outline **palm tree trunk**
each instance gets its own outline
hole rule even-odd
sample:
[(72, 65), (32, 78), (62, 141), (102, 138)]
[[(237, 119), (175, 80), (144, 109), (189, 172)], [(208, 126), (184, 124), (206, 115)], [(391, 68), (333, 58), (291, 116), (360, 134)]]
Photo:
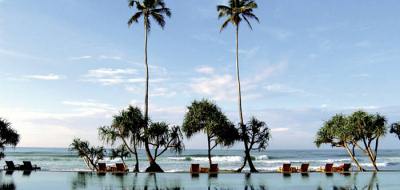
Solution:
[[(242, 107), (241, 90), (240, 74), (239, 59), (239, 25), (236, 25), (236, 70), (238, 89), (238, 101), (239, 109), (240, 125), (241, 128), (244, 133), (246, 131), (244, 123)], [(250, 152), (248, 145), (248, 140), (246, 135), (244, 135), (243, 141), (245, 149), (245, 158), (249, 164), (250, 170), (250, 172), (258, 172), (254, 166), (254, 165), (251, 159)], [(242, 168), (246, 165), (246, 161), (245, 160), (244, 165)]]
[[(145, 131), (147, 131), (149, 119), (148, 112), (149, 86), (149, 74), (148, 59), (147, 55), (148, 35), (148, 28), (147, 23), (149, 22), (145, 20), (144, 24), (145, 34), (145, 45), (144, 50), (145, 54), (144, 58), (146, 74), (145, 96), (144, 111), (145, 126), (144, 127)], [(160, 166), (156, 163), (154, 158), (150, 150), (148, 139), (147, 137), (144, 137), (144, 145), (147, 158), (150, 164), (150, 165), (146, 170), (146, 172), (163, 172), (163, 171)]]
[[(145, 94), (144, 111), (145, 126), (144, 127), (146, 131), (148, 127), (148, 103), (149, 79), (149, 71), (147, 54), (148, 38), (148, 31), (146, 21), (145, 24), (145, 35), (144, 54), (144, 58), (146, 74)], [(146, 136), (144, 139), (145, 142), (144, 143), (146, 154), (147, 157), (150, 163), (154, 162), (149, 146), (148, 139)]]
[(135, 162), (134, 172), (139, 172), (140, 168), (139, 170), (139, 163), (138, 154), (136, 146), (136, 141), (134, 144), (134, 150), (135, 150), (134, 154), (136, 163)]

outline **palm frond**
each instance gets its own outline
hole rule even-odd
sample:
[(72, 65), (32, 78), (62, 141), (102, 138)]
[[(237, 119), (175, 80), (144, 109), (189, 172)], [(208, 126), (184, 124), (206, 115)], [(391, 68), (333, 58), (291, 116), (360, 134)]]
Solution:
[(128, 21), (128, 25), (129, 27), (134, 23), (138, 23), (139, 18), (143, 15), (143, 12), (139, 11), (140, 12), (136, 12)]
[(164, 28), (166, 23), (165, 22), (164, 16), (160, 14), (153, 12), (152, 11), (151, 16), (158, 24), (163, 30)]

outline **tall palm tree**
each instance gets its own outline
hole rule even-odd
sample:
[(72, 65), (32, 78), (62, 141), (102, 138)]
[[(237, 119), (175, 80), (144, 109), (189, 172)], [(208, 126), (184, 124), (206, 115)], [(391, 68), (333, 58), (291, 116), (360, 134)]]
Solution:
[[(258, 17), (252, 11), (257, 8), (257, 3), (253, 0), (229, 0), (229, 5), (218, 5), (217, 10), (219, 14), (219, 18), (227, 18), (222, 25), (220, 31), (224, 30), (228, 25), (229, 23), (233, 24), (236, 30), (236, 70), (237, 80), (238, 100), (240, 123), (241, 130), (245, 132), (245, 125), (243, 119), (242, 109), (241, 90), (240, 76), (239, 59), (239, 29), (240, 23), (244, 20), (252, 30), (251, 22), (250, 24), (250, 19), (255, 19), (258, 23), (259, 21)], [(251, 172), (257, 172), (252, 162), (250, 155), (250, 150), (248, 144), (249, 139), (244, 138), (245, 154), (245, 160), (247, 160), (249, 164)]]
[[(147, 129), (148, 125), (149, 118), (148, 113), (148, 101), (149, 97), (148, 93), (149, 89), (149, 72), (147, 52), (148, 40), (148, 34), (151, 29), (151, 18), (163, 29), (166, 23), (165, 20), (165, 16), (171, 17), (171, 12), (169, 8), (167, 8), (163, 0), (141, 0), (143, 1), (135, 0), (129, 0), (128, 5), (130, 9), (136, 7), (137, 12), (132, 15), (128, 22), (128, 26), (132, 26), (133, 23), (138, 23), (140, 18), (143, 17), (144, 31), (145, 36), (144, 49), (144, 60), (146, 73), (145, 96), (144, 112), (145, 124), (145, 129)], [(150, 151), (148, 141), (145, 137), (144, 144), (147, 157), (150, 163), (150, 165), (155, 164), (155, 160)]]

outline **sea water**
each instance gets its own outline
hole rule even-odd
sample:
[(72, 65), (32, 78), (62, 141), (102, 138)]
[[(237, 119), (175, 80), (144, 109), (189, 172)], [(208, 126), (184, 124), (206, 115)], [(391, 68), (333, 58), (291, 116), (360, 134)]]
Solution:
[[(284, 163), (290, 162), (295, 166), (300, 166), (300, 164), (306, 162), (310, 164), (310, 169), (315, 169), (323, 165), (328, 162), (332, 162), (336, 164), (351, 162), (351, 160), (344, 150), (338, 149), (328, 149), (324, 150), (270, 150), (263, 152), (252, 152), (254, 165), (261, 171), (269, 172), (277, 170)], [(86, 165), (75, 153), (70, 151), (66, 148), (13, 148), (5, 150), (6, 157), (0, 162), (3, 166), (5, 160), (10, 160), (17, 164), (21, 164), (23, 161), (28, 160), (41, 167), (43, 171), (87, 171)], [(181, 154), (177, 154), (167, 151), (161, 157), (157, 158), (157, 163), (167, 172), (188, 172), (191, 163), (198, 163), (204, 167), (208, 166), (207, 150), (184, 150)], [(220, 170), (234, 170), (240, 167), (243, 162), (243, 150), (220, 149), (212, 150), (212, 161), (219, 164)], [(378, 155), (377, 164), (381, 170), (400, 170), (400, 150), (380, 150)], [(364, 156), (361, 152), (357, 152), (361, 165), (368, 169), (372, 167), (368, 157)], [(148, 165), (144, 151), (140, 151), (139, 158), (140, 170), (143, 172)], [(111, 160), (108, 156), (103, 161), (110, 165), (121, 161), (118, 159)], [(134, 158), (128, 158), (126, 162), (132, 172), (134, 164)], [(249, 171), (246, 167), (244, 171)]]

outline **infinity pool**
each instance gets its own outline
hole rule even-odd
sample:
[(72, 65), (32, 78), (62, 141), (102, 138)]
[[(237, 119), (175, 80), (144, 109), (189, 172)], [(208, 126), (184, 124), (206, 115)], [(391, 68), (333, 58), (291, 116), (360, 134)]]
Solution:
[(60, 172), (37, 172), (27, 173), (19, 172), (7, 173), (3, 171), (0, 174), (0, 189), (55, 189), (59, 190), (68, 189), (105, 189), (109, 190), (118, 189), (208, 189), (307, 189), (313, 189), (317, 190), (324, 189), (349, 189), (353, 190), (360, 189), (391, 189), (396, 190), (400, 189), (400, 172), (362, 173), (354, 173), (346, 175), (340, 174), (336, 174), (328, 175), (320, 173), (311, 173), (307, 175), (296, 174), (286, 175), (275, 173), (245, 174), (221, 174), (215, 175), (201, 174), (197, 176), (193, 176), (187, 173), (175, 173), (149, 174), (141, 173), (137, 174), (131, 173), (122, 175), (110, 174), (101, 175), (94, 173)]

